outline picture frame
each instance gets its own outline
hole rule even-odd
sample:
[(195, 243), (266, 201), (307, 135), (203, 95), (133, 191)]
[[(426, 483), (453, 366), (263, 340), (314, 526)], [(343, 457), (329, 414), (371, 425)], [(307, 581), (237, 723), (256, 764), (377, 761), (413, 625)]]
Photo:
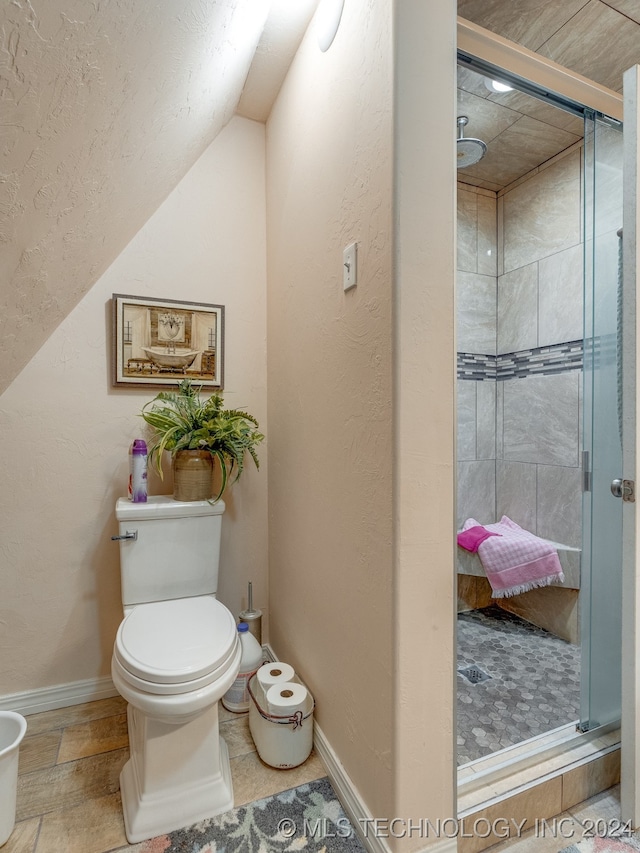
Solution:
[(112, 294), (113, 331), (112, 340), (112, 386), (117, 387), (175, 387), (187, 377), (204, 389), (219, 390), (223, 389), (224, 363), (224, 305), (165, 299), (160, 299), (121, 294)]

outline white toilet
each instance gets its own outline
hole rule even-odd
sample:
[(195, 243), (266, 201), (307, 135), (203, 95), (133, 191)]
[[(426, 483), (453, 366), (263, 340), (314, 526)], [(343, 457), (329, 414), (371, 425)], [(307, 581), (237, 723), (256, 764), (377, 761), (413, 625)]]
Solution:
[(218, 702), (234, 681), (239, 669), (241, 650), (235, 620), (227, 608), (216, 600), (223, 502), (178, 502), (167, 496), (153, 496), (145, 503), (133, 503), (121, 497), (115, 506), (119, 529), (122, 598), (125, 616), (117, 633), (112, 660), (112, 676), (115, 687), (127, 702), (130, 757), (122, 771), (120, 780), (126, 835), (131, 844), (184, 827), (234, 807), (227, 745), (219, 735)]

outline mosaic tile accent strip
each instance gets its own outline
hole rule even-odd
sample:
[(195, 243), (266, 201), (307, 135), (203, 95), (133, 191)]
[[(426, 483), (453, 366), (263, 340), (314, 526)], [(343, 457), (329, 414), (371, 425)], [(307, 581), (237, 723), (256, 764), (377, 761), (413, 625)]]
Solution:
[(457, 375), (459, 379), (479, 381), (494, 380), (500, 381), (536, 375), (548, 375), (582, 369), (584, 358), (582, 340), (534, 348), (495, 356), (464, 353), (457, 353)]
[(478, 666), (490, 675), (492, 679), (473, 685), (461, 675), (457, 674), (457, 733), (458, 765), (466, 763), (578, 719), (580, 692), (580, 648), (495, 606), (458, 614), (458, 630), (457, 667)]
[(496, 380), (497, 373), (496, 356), (459, 352), (457, 354), (457, 375), (459, 379), (471, 380), (475, 381)]
[(495, 380), (499, 381), (536, 375), (548, 375), (583, 369), (600, 369), (615, 365), (620, 355), (620, 344), (615, 334), (600, 335), (593, 339), (580, 340), (496, 355), (457, 352), (457, 375), (459, 379), (478, 381)]
[(583, 341), (576, 341), (558, 345), (534, 348), (514, 353), (503, 354), (497, 357), (496, 373), (498, 381), (535, 375), (562, 373), (583, 368)]

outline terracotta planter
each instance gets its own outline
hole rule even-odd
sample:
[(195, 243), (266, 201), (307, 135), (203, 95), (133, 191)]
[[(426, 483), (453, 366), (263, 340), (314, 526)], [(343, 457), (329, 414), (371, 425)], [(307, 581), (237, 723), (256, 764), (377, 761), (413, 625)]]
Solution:
[(179, 450), (173, 456), (173, 464), (174, 486), (173, 496), (175, 500), (184, 501), (206, 500), (213, 497), (213, 458), (208, 451), (198, 450)]

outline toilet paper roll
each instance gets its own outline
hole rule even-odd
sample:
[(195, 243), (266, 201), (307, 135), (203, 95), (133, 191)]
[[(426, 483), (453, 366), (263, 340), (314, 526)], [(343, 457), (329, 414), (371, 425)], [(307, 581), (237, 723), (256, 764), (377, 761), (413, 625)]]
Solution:
[(271, 715), (278, 716), (287, 716), (292, 715), (299, 711), (304, 711), (307, 703), (308, 692), (306, 686), (293, 682), (286, 682), (273, 685), (266, 691), (266, 698), (268, 711)]
[(295, 672), (292, 666), (288, 664), (278, 661), (266, 663), (257, 670), (254, 693), (257, 703), (266, 711), (266, 693), (271, 686), (275, 684), (291, 681), (295, 678)]
[(263, 665), (258, 669), (257, 678), (259, 683), (266, 693), (271, 685), (292, 681), (295, 677), (295, 672), (292, 666), (282, 662), (277, 661)]

